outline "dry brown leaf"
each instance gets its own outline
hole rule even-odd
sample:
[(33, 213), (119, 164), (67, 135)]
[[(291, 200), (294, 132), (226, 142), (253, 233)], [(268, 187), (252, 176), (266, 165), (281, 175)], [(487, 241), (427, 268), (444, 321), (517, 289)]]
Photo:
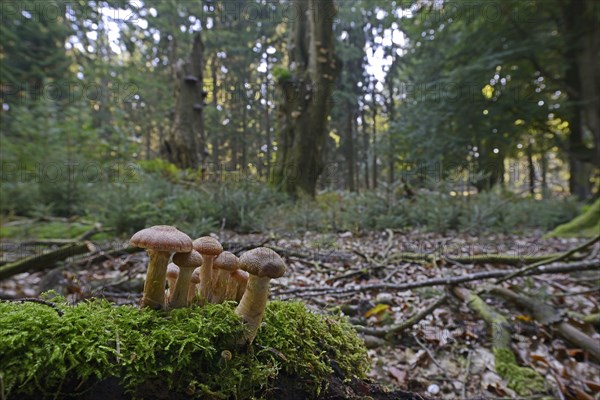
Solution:
[(396, 379), (396, 380), (400, 386), (404, 386), (406, 382), (407, 372), (403, 370), (401, 370), (393, 366), (390, 366), (388, 370), (389, 375)]

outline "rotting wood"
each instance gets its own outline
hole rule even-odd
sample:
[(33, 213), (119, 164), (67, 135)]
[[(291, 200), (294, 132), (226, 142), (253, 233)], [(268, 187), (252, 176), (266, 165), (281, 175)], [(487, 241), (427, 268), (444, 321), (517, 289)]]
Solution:
[(514, 291), (501, 287), (493, 287), (490, 292), (514, 303), (527, 310), (532, 314), (533, 318), (542, 324), (555, 328), (560, 335), (568, 341), (581, 348), (587, 352), (598, 361), (600, 361), (600, 347), (597, 341), (579, 330), (567, 322), (565, 317), (560, 311), (548, 304), (539, 301), (526, 295), (515, 293)]
[(10, 263), (4, 265), (0, 267), (0, 281), (16, 274), (31, 271), (40, 271), (51, 268), (58, 262), (66, 260), (67, 258), (91, 252), (97, 248), (90, 242), (83, 242), (81, 243), (75, 243), (66, 245), (59, 248), (42, 254), (29, 257)]

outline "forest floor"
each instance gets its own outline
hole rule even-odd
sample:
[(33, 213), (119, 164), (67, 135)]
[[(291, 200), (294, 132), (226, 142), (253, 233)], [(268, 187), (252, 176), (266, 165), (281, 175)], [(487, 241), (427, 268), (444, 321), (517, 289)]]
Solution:
[[(288, 262), (288, 271), (284, 277), (272, 282), (272, 299), (300, 299), (321, 312), (344, 313), (364, 336), (372, 361), (370, 375), (373, 380), (393, 388), (422, 393), (434, 397), (451, 399), (484, 398), (557, 398), (598, 399), (600, 388), (600, 366), (579, 349), (562, 340), (550, 327), (539, 324), (524, 311), (496, 297), (482, 294), (487, 304), (506, 316), (510, 321), (513, 347), (519, 364), (535, 369), (546, 380), (546, 391), (520, 397), (495, 370), (491, 334), (485, 323), (463, 303), (452, 296), (417, 323), (405, 329), (390, 333), (390, 328), (428, 307), (446, 293), (444, 286), (421, 287), (410, 290), (393, 290), (390, 285), (442, 277), (454, 277), (486, 271), (518, 268), (500, 263), (496, 260), (469, 262), (468, 257), (510, 255), (518, 258), (564, 252), (585, 242), (577, 239), (542, 239), (540, 231), (525, 235), (498, 235), (472, 236), (464, 234), (442, 235), (423, 232), (393, 232), (389, 230), (358, 235), (353, 233), (286, 235), (239, 234), (222, 230), (217, 236), (233, 253), (261, 245), (273, 246)], [(6, 299), (37, 296), (41, 291), (56, 290), (75, 302), (94, 297), (105, 297), (118, 304), (137, 304), (140, 298), (147, 259), (144, 251), (101, 260), (83, 256), (56, 268), (41, 272), (20, 274), (0, 282), (0, 298)], [(592, 326), (577, 321), (577, 316), (600, 312), (600, 272), (596, 270), (566, 274), (547, 274), (516, 278), (503, 284), (507, 288), (517, 289), (559, 309), (579, 328), (597, 341), (600, 335)], [(36, 252), (51, 245), (51, 241), (30, 241), (2, 239), (0, 259), (7, 262)], [(126, 241), (93, 241), (99, 250), (127, 247)], [(596, 244), (585, 253), (585, 258), (598, 259), (600, 245)], [(433, 258), (407, 261), (403, 254), (430, 254)], [(484, 281), (475, 281), (463, 285), (476, 291), (484, 287)], [(389, 285), (376, 290), (373, 285)]]

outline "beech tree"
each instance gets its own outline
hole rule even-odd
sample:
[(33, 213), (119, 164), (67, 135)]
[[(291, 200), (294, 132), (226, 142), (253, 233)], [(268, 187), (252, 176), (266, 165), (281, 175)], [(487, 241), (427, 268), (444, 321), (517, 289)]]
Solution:
[(199, 31), (194, 36), (192, 49), (188, 61), (179, 60), (175, 67), (176, 82), (175, 97), (175, 112), (173, 128), (169, 132), (163, 143), (163, 153), (169, 161), (181, 168), (197, 168), (200, 163), (200, 152), (204, 147), (204, 139), (202, 121), (203, 100), (204, 96), (202, 87), (203, 77), (203, 45)]
[(334, 0), (294, 0), (293, 5), (298, 14), (297, 18), (290, 20), (289, 39), (289, 70), (281, 68), (273, 71), (282, 93), (280, 108), (280, 128), (276, 161), (272, 175), (272, 182), (286, 192), (295, 196), (302, 194), (315, 196), (317, 181), (324, 168), (324, 152), (328, 129), (328, 119), (331, 108), (331, 95), (340, 67), (334, 48), (333, 25), (336, 10)]

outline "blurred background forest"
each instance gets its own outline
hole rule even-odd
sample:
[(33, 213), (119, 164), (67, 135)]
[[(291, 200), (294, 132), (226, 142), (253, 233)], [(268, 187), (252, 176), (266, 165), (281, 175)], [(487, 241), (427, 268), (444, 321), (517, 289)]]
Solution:
[[(328, 232), (420, 228), (441, 233), (462, 229), (510, 233), (531, 229), (548, 230), (578, 215), (582, 205), (598, 196), (600, 148), (599, 3), (593, 0), (503, 1), (499, 2), (350, 0), (336, 2), (243, 0), (162, 1), (21, 1), (3, 1), (0, 49), (2, 186), (0, 207), (3, 218), (79, 217), (104, 224), (120, 236), (154, 224), (169, 223), (197, 236), (222, 227), (240, 232), (275, 231), (317, 231)], [(2, 236), (14, 234), (10, 226), (2, 227)], [(317, 4), (309, 18), (303, 12)]]
[[(210, 234), (236, 255), (255, 247), (268, 246), (286, 260), (287, 274), (271, 283), (271, 300), (300, 300), (314, 312), (346, 316), (369, 348), (371, 378), (396, 387), (443, 398), (553, 398), (598, 399), (600, 246), (600, 1), (596, 0), (57, 0), (1, 0), (0, 5), (0, 301), (27, 301), (53, 289), (74, 304), (92, 298), (106, 298), (113, 304), (139, 304), (146, 277), (147, 253), (126, 243), (132, 233), (153, 225), (173, 225), (193, 238)], [(17, 329), (23, 347), (16, 347), (7, 334), (0, 336), (28, 372), (45, 379), (53, 368)], [(78, 351), (84, 361), (73, 372), (90, 371), (88, 353)], [(19, 348), (37, 356), (23, 365)], [(511, 305), (516, 293), (529, 295), (527, 302)], [(497, 357), (499, 336), (508, 358)], [(171, 376), (172, 364), (159, 362), (161, 370)], [(219, 380), (225, 393), (234, 393), (235, 387)], [(4, 399), (3, 373), (0, 361), (0, 399)], [(585, 338), (574, 341), (564, 330)]]

